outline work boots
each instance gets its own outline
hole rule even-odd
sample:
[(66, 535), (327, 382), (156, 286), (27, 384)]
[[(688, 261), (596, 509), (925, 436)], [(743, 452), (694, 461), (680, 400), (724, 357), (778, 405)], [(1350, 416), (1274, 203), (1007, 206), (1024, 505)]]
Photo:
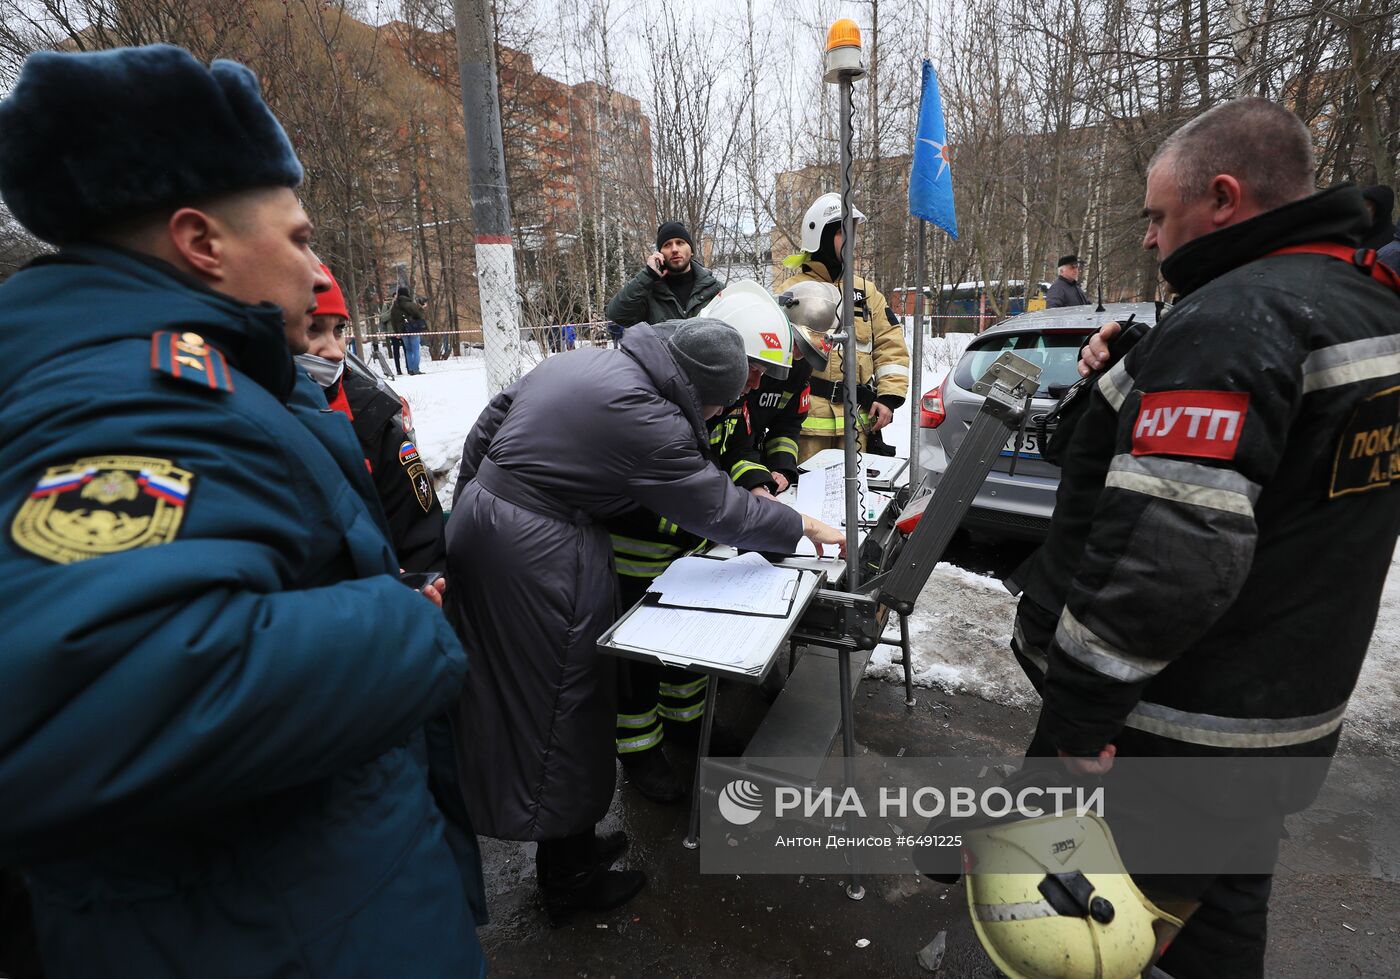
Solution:
[(606, 911), (624, 904), (639, 892), (647, 880), (641, 871), (616, 871), (608, 869), (629, 843), (625, 833), (617, 832), (599, 838), (590, 830), (564, 839), (540, 841), (536, 852), (537, 875), (546, 913), (552, 926), (559, 927), (578, 911)]
[(664, 804), (674, 804), (685, 796), (685, 787), (659, 745), (649, 749), (620, 755), (628, 779), (643, 796), (653, 801)]
[(568, 878), (547, 883), (542, 879), (540, 885), (546, 913), (552, 927), (559, 927), (567, 922), (572, 915), (581, 911), (607, 911), (625, 904), (645, 886), (646, 878), (643, 872), (634, 870), (614, 870), (596, 868), (573, 875)]

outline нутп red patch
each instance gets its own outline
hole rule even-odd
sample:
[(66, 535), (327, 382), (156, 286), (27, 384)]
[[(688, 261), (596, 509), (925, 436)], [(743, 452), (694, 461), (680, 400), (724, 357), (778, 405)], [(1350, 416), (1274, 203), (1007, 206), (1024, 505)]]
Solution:
[(1155, 455), (1162, 454), (1228, 460), (1235, 457), (1248, 408), (1249, 394), (1240, 392), (1185, 390), (1144, 394), (1133, 427), (1132, 455)]

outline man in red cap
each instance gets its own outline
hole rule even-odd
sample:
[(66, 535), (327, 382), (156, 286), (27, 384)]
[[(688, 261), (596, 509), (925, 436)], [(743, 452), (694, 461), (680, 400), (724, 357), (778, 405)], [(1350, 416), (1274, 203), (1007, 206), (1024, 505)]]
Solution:
[(299, 367), (323, 388), (330, 407), (342, 412), (350, 419), (389, 522), (392, 541), (401, 566), (409, 572), (442, 572), (445, 568), (444, 517), (430, 474), (420, 456), (408, 404), (385, 383), (350, 363), (347, 370), (346, 335), (349, 314), (342, 291), (328, 268), (321, 266), (332, 286), (321, 294), (307, 334), (308, 347), (295, 357)]

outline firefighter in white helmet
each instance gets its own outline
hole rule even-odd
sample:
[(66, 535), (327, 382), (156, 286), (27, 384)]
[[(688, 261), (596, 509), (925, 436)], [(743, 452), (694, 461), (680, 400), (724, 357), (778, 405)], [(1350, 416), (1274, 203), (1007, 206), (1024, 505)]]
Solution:
[[(618, 706), (616, 749), (632, 785), (647, 798), (666, 804), (680, 800), (685, 790), (661, 747), (666, 734), (694, 745), (703, 718), (708, 678), (683, 669), (628, 662), (618, 672)], [(772, 472), (753, 456), (753, 440), (746, 400), (765, 377), (786, 379), (793, 366), (793, 341), (787, 318), (776, 300), (756, 282), (742, 280), (731, 283), (696, 314), (701, 318), (719, 320), (733, 327), (742, 336), (751, 371), (740, 398), (720, 415), (708, 421), (711, 457), (738, 486), (758, 494), (772, 494), (779, 489)], [(621, 605), (626, 609), (641, 599), (651, 582), (674, 561), (701, 543), (701, 539), (654, 513), (638, 508), (606, 522), (612, 538)]]
[[(908, 394), (910, 359), (901, 324), (874, 283), (857, 274), (854, 278), (854, 301), (860, 445), (866, 448), (866, 433), (877, 433), (891, 422), (894, 411), (904, 404)], [(801, 251), (783, 262), (798, 271), (779, 286), (778, 292), (786, 292), (805, 280), (841, 285), (843, 273), (840, 195), (828, 192), (817, 199), (803, 216), (800, 239)], [(810, 406), (799, 441), (799, 462), (823, 449), (841, 447), (844, 430), (844, 393), (841, 349), (832, 350), (826, 368), (812, 377)], [(864, 214), (852, 207), (855, 225), (864, 222)]]

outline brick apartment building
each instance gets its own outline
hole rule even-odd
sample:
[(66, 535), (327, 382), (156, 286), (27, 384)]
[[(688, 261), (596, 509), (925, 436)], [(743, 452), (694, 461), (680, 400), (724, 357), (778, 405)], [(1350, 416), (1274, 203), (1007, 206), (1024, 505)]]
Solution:
[[(528, 321), (557, 322), (572, 318), (551, 304), (556, 282), (577, 280), (588, 261), (578, 253), (602, 236), (630, 241), (639, 228), (646, 239), (655, 225), (650, 124), (637, 100), (591, 81), (571, 85), (539, 72), (528, 52), (497, 48), (504, 150), (516, 243), (518, 279)], [(480, 335), (463, 120), (457, 91), (456, 42), (452, 30), (428, 31), (393, 21), (379, 28), (387, 53), (385, 75), (398, 103), (412, 108), (399, 122), (412, 153), (380, 176), (388, 194), (402, 202), (398, 219), (386, 230), (377, 275), (386, 298), (401, 283), (417, 293), (445, 293), (429, 307), (434, 329), (458, 329), (470, 340)], [(590, 294), (584, 305), (600, 308), (604, 299)]]

